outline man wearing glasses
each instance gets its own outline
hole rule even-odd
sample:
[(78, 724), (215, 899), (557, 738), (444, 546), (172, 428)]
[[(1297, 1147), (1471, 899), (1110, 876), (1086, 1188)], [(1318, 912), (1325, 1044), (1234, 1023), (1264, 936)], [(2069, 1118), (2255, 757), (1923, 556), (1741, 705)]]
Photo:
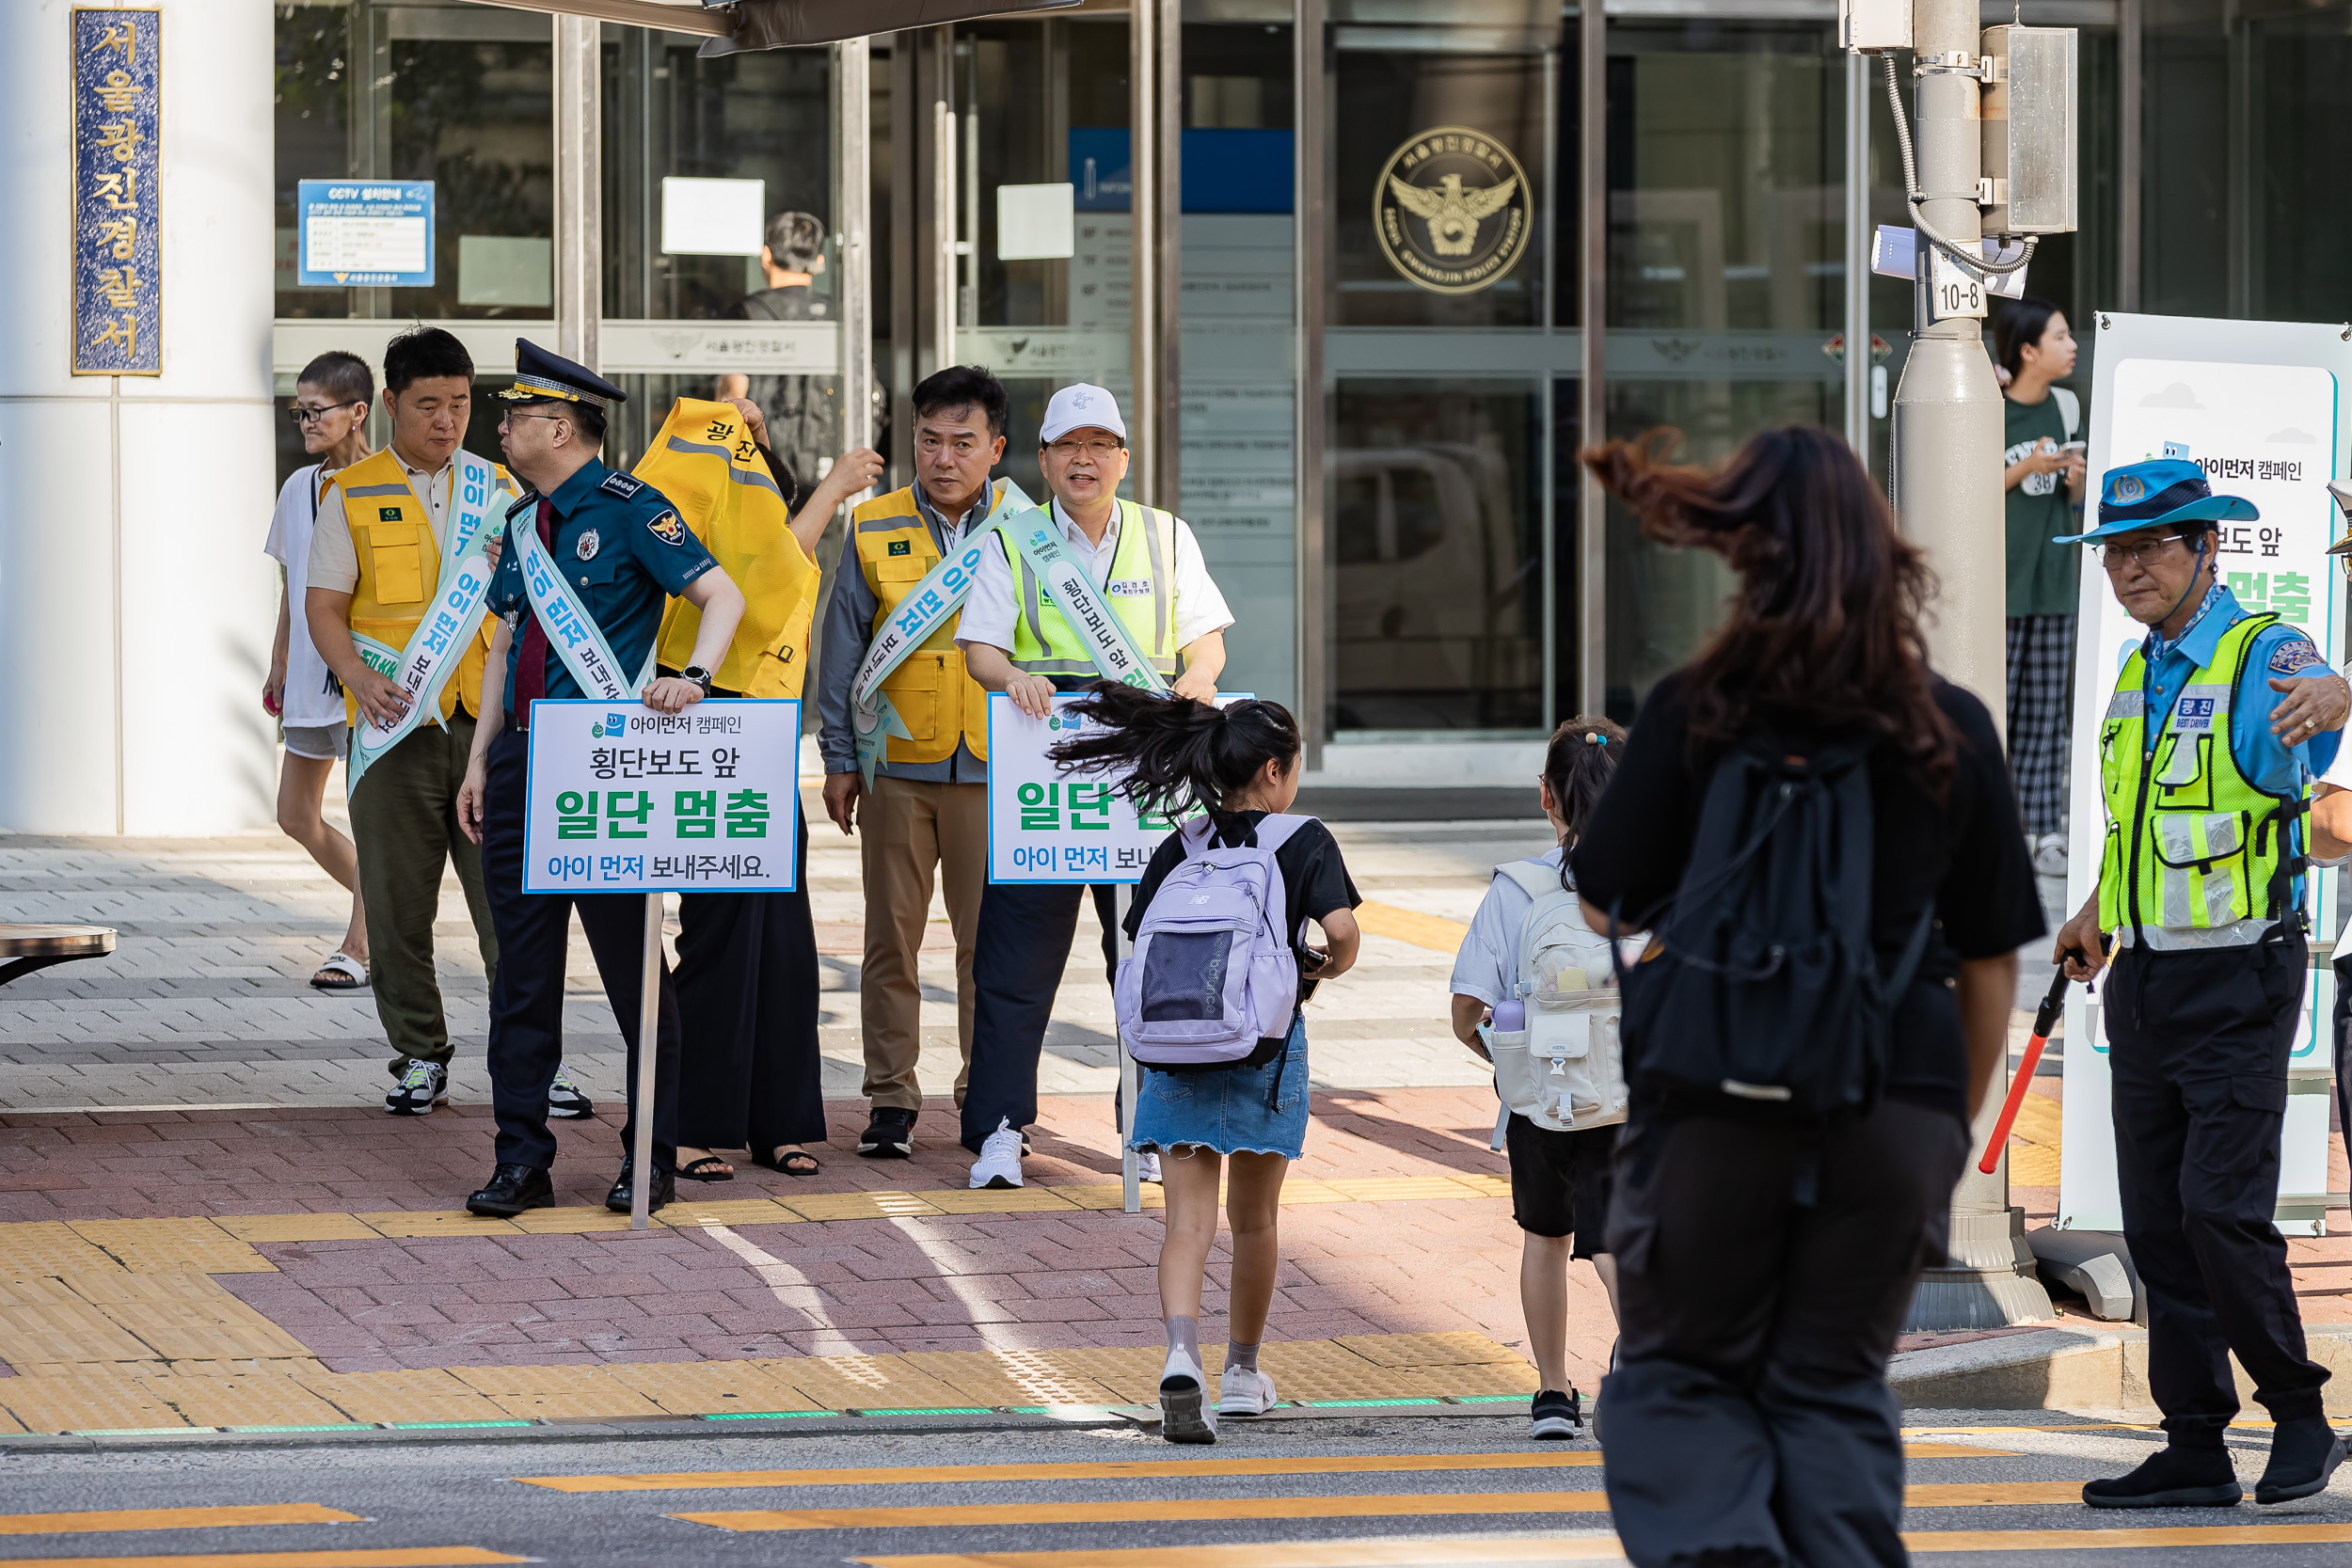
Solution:
[(299, 375), (289, 414), (314, 463), (296, 470), (282, 486), (263, 550), (281, 566), (281, 601), (262, 704), (281, 726), (286, 752), (278, 789), (278, 822), (354, 898), (345, 937), (310, 980), (321, 990), (346, 991), (367, 988), (369, 951), (354, 844), (323, 817), (322, 799), (335, 762), (345, 756), (349, 733), (342, 694), (312, 641), (307, 614), (296, 611), (307, 592), (310, 544), (323, 493), (335, 474), (370, 455), (364, 424), (374, 395), (373, 375), (365, 361), (352, 354), (332, 350), (314, 358)]
[(2322, 1491), (2344, 1451), (2321, 1407), (2327, 1370), (2311, 1360), (2275, 1215), (2290, 1047), (2298, 1025), (2307, 960), (2304, 813), (2312, 778), (2330, 762), (2351, 701), (2308, 636), (2274, 614), (2251, 615), (2217, 578), (2216, 522), (2258, 516), (2245, 499), (2213, 495), (2199, 465), (2169, 457), (2119, 467), (2106, 476), (2096, 529), (2057, 541), (2091, 543), (2120, 604), (2151, 631), (2125, 662), (2099, 739), (2106, 829), (2097, 893), (2059, 932), (2055, 957), (2075, 979), (2099, 974), (2109, 932), (2118, 945), (2102, 994), (2123, 1231), (2148, 1299), (2150, 1391), (2163, 1413), (2168, 1445), (2128, 1474), (2086, 1484), (2085, 1502), (2109, 1508), (2233, 1506), (2242, 1495), (2223, 1439), (2240, 1407), (2229, 1362), (2233, 1353), (2277, 1425), (2256, 1502), (2282, 1502)]
[[(1226, 658), (1222, 631), (1233, 622), (1188, 526), (1171, 514), (1118, 498), (1130, 460), (1125, 428), (1114, 397), (1101, 387), (1081, 384), (1060, 389), (1050, 400), (1040, 432), (1040, 459), (1056, 529), (1141, 652), (1180, 697), (1210, 702)], [(1053, 1002), (1075, 931), (1080, 895), (1075, 886), (989, 884), (981, 898), (970, 1083), (962, 1111), (962, 1143), (977, 1156), (968, 1182), (973, 1187), (1020, 1187), (1025, 1126), (1036, 1117), (1036, 1069)], [(1044, 719), (1055, 692), (1081, 689), (1101, 676), (1089, 647), (999, 530), (996, 548), (984, 553), (956, 636), (971, 676), (989, 691), (1004, 691), (1023, 713)], [(1117, 948), (1113, 888), (1093, 887), (1107, 972), (1115, 975)], [(1146, 1179), (1157, 1180), (1157, 1159), (1145, 1155)]]

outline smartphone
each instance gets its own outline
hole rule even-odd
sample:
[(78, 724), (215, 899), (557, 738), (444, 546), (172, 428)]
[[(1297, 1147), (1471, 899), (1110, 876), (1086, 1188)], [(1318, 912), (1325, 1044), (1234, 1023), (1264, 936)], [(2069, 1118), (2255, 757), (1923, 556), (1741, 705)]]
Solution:
[(2082, 452), (2087, 451), (2087, 441), (2075, 440), (2063, 443), (2058, 450), (2062, 452)]

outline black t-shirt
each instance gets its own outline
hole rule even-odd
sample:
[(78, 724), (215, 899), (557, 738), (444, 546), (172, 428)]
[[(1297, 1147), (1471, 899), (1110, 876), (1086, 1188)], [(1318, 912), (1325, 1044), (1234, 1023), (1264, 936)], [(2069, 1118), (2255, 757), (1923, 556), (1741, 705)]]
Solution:
[[(1883, 970), (1897, 963), (1931, 899), (1938, 917), (1915, 980), (1894, 1017), (1888, 1097), (1965, 1115), (1966, 1053), (1950, 981), (1962, 961), (2007, 954), (2045, 932), (2045, 927), (2001, 742), (1985, 707), (1974, 695), (1936, 676), (1934, 699), (1960, 735), (1956, 767), (1945, 800), (1931, 800), (1891, 748), (1881, 746), (1869, 754), (1874, 835), (1871, 930)], [(1661, 680), (1642, 709), (1618, 768), (1570, 856), (1581, 895), (1603, 910), (1617, 904), (1629, 924), (1647, 925), (1672, 898), (1686, 869), (1716, 753), (1691, 754), (1682, 672)]]
[[(1296, 951), (1305, 922), (1343, 908), (1351, 910), (1363, 902), (1345, 867), (1336, 838), (1319, 820), (1308, 819), (1276, 850), (1274, 858), (1285, 882), (1287, 907), (1285, 930)], [(1144, 913), (1163, 881), (1185, 859), (1181, 832), (1167, 837), (1155, 851), (1137, 888), (1124, 927), (1133, 941)], [(1216, 813), (1214, 842), (1229, 847), (1255, 847), (1257, 828), (1268, 812)], [(1302, 963), (1299, 1001), (1303, 1003), (1312, 992), (1314, 982)]]

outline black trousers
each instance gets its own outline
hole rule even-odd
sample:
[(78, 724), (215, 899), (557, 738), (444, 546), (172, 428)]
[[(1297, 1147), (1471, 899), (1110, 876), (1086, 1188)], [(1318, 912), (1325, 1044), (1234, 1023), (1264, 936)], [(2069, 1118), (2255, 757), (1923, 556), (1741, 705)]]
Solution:
[(1816, 1568), (1907, 1562), (1899, 1530), (1904, 1479), (1898, 1412), (1884, 1370), (1920, 1269), (1947, 1241), (1949, 1198), (1968, 1150), (1967, 1129), (1948, 1112), (1886, 1101), (1860, 1121), (1810, 1137), (1787, 1128), (1712, 1117), (1633, 1120), (1620, 1137), (1607, 1248), (1617, 1258), (1622, 1327), (1618, 1367), (1605, 1381), (1608, 1502), (1629, 1560), (1645, 1568), (1704, 1563), (1724, 1568), (1795, 1563)]
[(2332, 1016), (2333, 1038), (2334, 1092), (2339, 1128), (2348, 1154), (2352, 1157), (2352, 951), (2331, 959), (2336, 984)]
[[(983, 890), (974, 966), (976, 1007), (968, 1083), (961, 1121), (961, 1143), (975, 1154), (1003, 1121), (1023, 1130), (1037, 1118), (1037, 1069), (1055, 996), (1066, 968), (1085, 886), (991, 883)], [(1097, 884), (1090, 888), (1101, 926), (1107, 983), (1115, 978), (1118, 949), (1114, 887)]]
[(2233, 1351), (2256, 1386), (2256, 1398), (2280, 1421), (2320, 1414), (2328, 1370), (2311, 1361), (2275, 1215), (2289, 1057), (2305, 980), (2308, 944), (2299, 934), (2254, 946), (2185, 952), (2122, 948), (2103, 993), (2110, 1054), (2112, 1107), (2124, 1234), (2148, 1298), (2150, 1390), (2175, 1443), (2217, 1449), (2240, 1405), (2228, 1355)]
[(676, 1139), (684, 1145), (707, 1148), (747, 1148), (761, 1159), (771, 1159), (778, 1145), (821, 1142), (825, 1137), (818, 1037), (818, 967), (807, 879), (807, 833), (796, 812), (798, 893), (701, 893), (682, 895), (675, 978), (685, 1041), (680, 1068)]
[[(501, 959), (491, 994), (487, 1053), (497, 1125), (497, 1161), (551, 1169), (558, 1144), (547, 1126), (547, 1094), (562, 1057), (562, 1019), (570, 916), (577, 911), (628, 1050), (630, 1118), (620, 1131), (623, 1152), (633, 1148), (644, 908), (644, 895), (631, 894), (580, 895), (522, 893), (528, 736), (512, 729), (493, 741), (488, 753), (483, 854), (485, 881)], [(665, 966), (660, 982), (653, 1137), (655, 1160), (663, 1169), (674, 1166), (678, 1093), (679, 1018), (674, 988)]]

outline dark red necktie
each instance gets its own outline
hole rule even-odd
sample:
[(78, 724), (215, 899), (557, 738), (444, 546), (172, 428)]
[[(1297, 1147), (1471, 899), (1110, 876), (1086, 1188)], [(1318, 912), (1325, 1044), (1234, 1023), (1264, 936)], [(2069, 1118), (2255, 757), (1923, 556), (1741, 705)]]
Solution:
[[(516, 681), (516, 713), (512, 719), (528, 728), (531, 704), (546, 696), (546, 667), (550, 646), (538, 616), (526, 604), (524, 633), (517, 662)], [(536, 515), (536, 529), (543, 546), (552, 554), (555, 536), (554, 514), (551, 501), (544, 498), (539, 500)]]

